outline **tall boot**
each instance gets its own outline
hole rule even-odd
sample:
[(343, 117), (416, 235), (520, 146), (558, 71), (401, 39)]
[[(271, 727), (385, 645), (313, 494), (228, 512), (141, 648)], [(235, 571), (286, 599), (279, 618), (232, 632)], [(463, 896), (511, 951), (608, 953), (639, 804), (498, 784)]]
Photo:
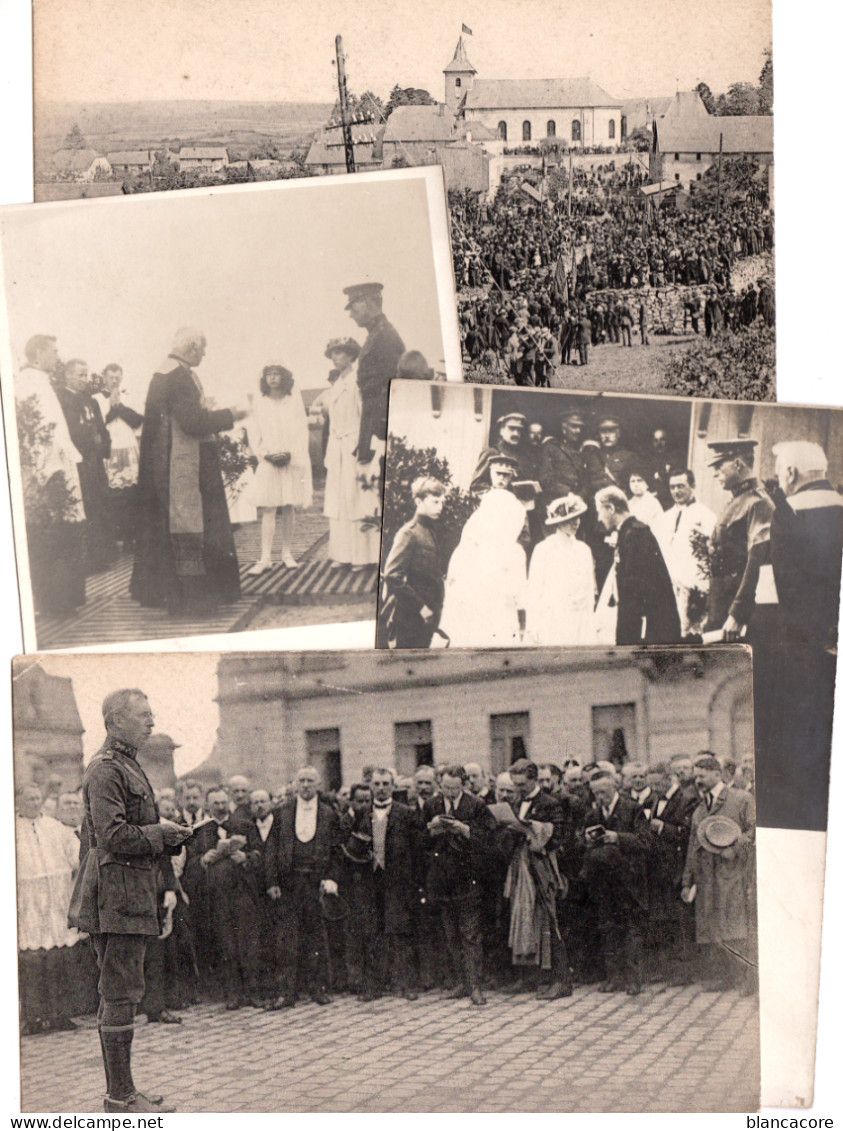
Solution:
[(109, 1064), (106, 1052), (106, 1046), (102, 1030), (102, 1020), (104, 1004), (100, 998), (97, 1011), (97, 1028), (101, 1049), (106, 1080), (106, 1092), (108, 1096), (112, 1095), (112, 1081), (109, 1072)]
[(133, 1038), (133, 1024), (119, 1026), (102, 1023), (101, 1036), (105, 1067), (106, 1078), (108, 1082), (108, 1099), (123, 1103), (131, 1099), (136, 1091), (131, 1070), (131, 1049)]

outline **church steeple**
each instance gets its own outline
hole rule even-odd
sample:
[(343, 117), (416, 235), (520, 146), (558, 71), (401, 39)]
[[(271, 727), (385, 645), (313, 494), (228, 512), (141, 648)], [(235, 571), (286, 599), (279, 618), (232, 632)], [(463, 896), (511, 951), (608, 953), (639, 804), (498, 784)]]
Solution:
[(445, 82), (445, 101), (449, 110), (455, 111), (465, 95), (471, 88), (476, 71), (467, 56), (462, 34), (460, 35), (452, 61), (444, 68)]

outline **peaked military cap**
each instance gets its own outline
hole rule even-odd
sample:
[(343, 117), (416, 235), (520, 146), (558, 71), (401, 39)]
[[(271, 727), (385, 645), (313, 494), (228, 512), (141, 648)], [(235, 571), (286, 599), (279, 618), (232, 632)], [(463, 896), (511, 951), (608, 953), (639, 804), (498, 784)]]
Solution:
[(383, 290), (383, 284), (374, 282), (358, 284), (343, 288), (343, 293), (347, 296), (348, 300), (345, 310), (349, 309), (352, 303), (360, 299), (375, 297), (381, 297)]
[(712, 457), (707, 465), (715, 469), (721, 463), (727, 460), (736, 458), (751, 459), (758, 441), (745, 438), (733, 438), (729, 439), (709, 442), (707, 445)]

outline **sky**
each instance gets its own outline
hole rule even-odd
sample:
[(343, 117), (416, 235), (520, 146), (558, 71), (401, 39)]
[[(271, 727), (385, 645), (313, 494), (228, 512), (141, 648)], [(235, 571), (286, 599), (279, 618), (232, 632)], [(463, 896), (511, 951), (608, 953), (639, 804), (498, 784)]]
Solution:
[[(373, 280), (384, 284), (384, 310), (410, 349), (420, 349), (434, 367), (444, 357), (426, 186), (442, 174), (437, 170), (410, 170), (389, 181), (367, 177), (319, 179), (237, 189), (155, 194), (10, 210), (0, 217), (0, 226), (13, 366), (20, 367), (26, 341), (35, 332), (55, 335), (61, 359), (83, 358), (95, 372), (113, 360), (123, 365), (125, 400), (141, 412), (151, 375), (166, 362), (174, 332), (181, 326), (196, 326), (208, 336), (207, 356), (198, 370), (206, 394), (220, 406), (248, 407), (246, 398), (257, 395), (262, 367), (277, 360), (291, 370), (300, 388), (326, 386), (330, 365), (323, 352), (330, 337), (353, 335), (362, 344), (366, 335), (345, 312), (344, 286)], [(442, 229), (444, 316), (456, 333), (456, 319), (446, 238)]]
[(69, 656), (58, 654), (40, 657), (38, 662), (48, 674), (72, 679), (74, 692), (84, 728), (83, 745), (85, 762), (101, 747), (105, 735), (102, 716), (102, 701), (110, 692), (124, 687), (139, 688), (146, 692), (155, 718), (155, 732), (169, 735), (180, 747), (173, 753), (177, 775), (186, 774), (209, 755), (214, 743), (219, 723), (219, 709), (215, 700), (218, 690), (216, 671), (219, 657), (213, 653), (195, 653), (186, 657), (176, 654), (166, 657), (152, 654), (126, 655)]
[(384, 98), (395, 84), (427, 88), (435, 98), (443, 98), (443, 67), (450, 61), (463, 23), (474, 32), (466, 41), (469, 57), (481, 78), (509, 79), (590, 76), (616, 98), (667, 95), (705, 81), (717, 93), (737, 81), (757, 82), (772, 35), (770, 0), (564, 0), (435, 0), (422, 6), (413, 0), (369, 0), (356, 6), (344, 0), (322, 0), (315, 6), (294, 0), (133, 0), (129, 5), (107, 0), (35, 0), (35, 83), (37, 100), (112, 101), (185, 98), (332, 102), (336, 95), (335, 35), (343, 35), (350, 90), (361, 93), (368, 88)]

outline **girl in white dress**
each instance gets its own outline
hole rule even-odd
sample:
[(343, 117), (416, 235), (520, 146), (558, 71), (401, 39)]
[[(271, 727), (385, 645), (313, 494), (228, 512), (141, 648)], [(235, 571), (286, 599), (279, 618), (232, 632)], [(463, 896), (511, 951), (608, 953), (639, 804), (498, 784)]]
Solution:
[(254, 575), (261, 574), (272, 567), (272, 550), (277, 514), (280, 509), (282, 563), (288, 568), (296, 568), (297, 563), (292, 554), (292, 542), (296, 509), (310, 506), (312, 502), (312, 472), (309, 451), (309, 433), (307, 417), (300, 392), (295, 388), (292, 373), (278, 363), (264, 367), (260, 383), (261, 397), (252, 403), (252, 411), (246, 425), (250, 449), (258, 460), (258, 466), (248, 490), (249, 502), (257, 508), (261, 522), (261, 558), (248, 572)]
[(587, 505), (580, 497), (570, 494), (549, 504), (545, 524), (550, 530), (549, 536), (535, 546), (531, 557), (528, 577), (526, 619), (528, 642), (534, 645), (568, 646), (593, 643), (595, 631), (593, 614), (596, 595), (594, 561), (588, 545), (576, 538), (582, 515), (587, 512)]
[(650, 491), (647, 481), (642, 473), (633, 470), (629, 477), (629, 509), (631, 514), (649, 527), (659, 538), (664, 511), (661, 504), (655, 494)]
[(478, 507), (465, 524), (460, 541), (448, 565), (441, 627), (453, 646), (469, 647), (486, 646), (511, 647), (521, 644), (521, 621), (526, 599), (526, 554), (518, 539), (525, 522), (526, 512), (522, 503), (506, 488), (494, 487), (484, 494)]
[[(380, 508), (379, 476), (381, 447), (370, 464), (360, 465), (355, 455), (359, 438), (361, 403), (357, 379), (356, 361), (361, 348), (353, 338), (331, 339), (325, 351), (335, 368), (333, 384), (319, 400), (328, 415), (328, 438), (325, 456), (326, 477), (324, 511), (329, 520), (329, 556), (335, 566), (349, 565), (356, 571), (379, 560), (380, 544), (380, 523), (373, 521)], [(374, 449), (379, 441), (373, 441)]]

